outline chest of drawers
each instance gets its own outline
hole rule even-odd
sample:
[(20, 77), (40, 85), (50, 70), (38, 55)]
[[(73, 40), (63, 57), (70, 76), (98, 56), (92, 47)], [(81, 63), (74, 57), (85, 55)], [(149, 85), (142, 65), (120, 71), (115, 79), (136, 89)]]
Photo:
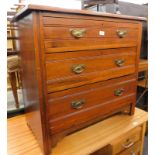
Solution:
[(48, 155), (51, 149), (62, 137), (101, 120), (115, 113), (126, 110), (130, 115), (134, 114), (135, 101), (136, 97), (137, 73), (141, 41), (141, 21), (146, 19), (144, 18), (133, 17), (120, 15), (105, 14), (86, 11), (61, 9), (50, 7), (35, 5), (30, 5), (17, 14), (14, 20), (19, 24), (20, 46), (20, 56), (23, 91), (27, 118), (27, 122), (30, 127), (36, 136), (41, 147), (46, 155)]

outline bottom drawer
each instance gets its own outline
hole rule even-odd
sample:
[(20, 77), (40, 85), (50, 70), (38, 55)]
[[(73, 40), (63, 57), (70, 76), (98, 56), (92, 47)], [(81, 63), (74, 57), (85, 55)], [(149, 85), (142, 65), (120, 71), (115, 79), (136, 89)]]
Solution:
[(141, 141), (136, 142), (132, 147), (131, 147), (120, 153), (119, 155), (140, 155), (140, 153)]
[(88, 126), (85, 124), (91, 124), (96, 122), (100, 120), (105, 117), (110, 115), (117, 111), (121, 110), (124, 107), (130, 106), (135, 103), (136, 89), (136, 81), (135, 76), (129, 76), (127, 77), (123, 77), (90, 85), (72, 89), (54, 93), (50, 94), (48, 100), (48, 112), (50, 128), (52, 134), (55, 134), (72, 128), (73, 129), (80, 129), (82, 125), (83, 127)]

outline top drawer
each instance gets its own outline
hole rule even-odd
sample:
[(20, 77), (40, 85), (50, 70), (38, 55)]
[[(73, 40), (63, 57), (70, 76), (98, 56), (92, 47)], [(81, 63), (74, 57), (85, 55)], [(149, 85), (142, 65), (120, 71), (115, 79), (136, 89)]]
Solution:
[(82, 48), (86, 49), (90, 47), (91, 46), (101, 46), (110, 44), (118, 44), (116, 45), (122, 47), (123, 44), (137, 44), (138, 36), (138, 24), (134, 23), (133, 23), (114, 21), (93, 20), (87, 19), (69, 18), (43, 17), (43, 35), (45, 40), (45, 44), (46, 52), (50, 52), (51, 51), (56, 52), (56, 50), (74, 50), (74, 48)]

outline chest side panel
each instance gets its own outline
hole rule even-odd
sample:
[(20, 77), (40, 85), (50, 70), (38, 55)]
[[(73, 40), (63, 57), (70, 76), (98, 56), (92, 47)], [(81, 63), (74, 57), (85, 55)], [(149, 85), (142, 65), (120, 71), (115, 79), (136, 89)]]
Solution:
[(45, 127), (43, 123), (45, 118), (44, 117), (43, 102), (42, 98), (41, 77), (41, 71), (39, 55), (38, 38), (36, 34), (39, 25), (35, 26), (38, 21), (38, 14), (33, 12), (18, 21), (19, 28), (20, 42), (20, 63), (22, 82), (23, 96), (24, 100), (26, 115), (27, 123), (35, 135), (43, 151), (47, 152), (48, 142), (45, 137)]

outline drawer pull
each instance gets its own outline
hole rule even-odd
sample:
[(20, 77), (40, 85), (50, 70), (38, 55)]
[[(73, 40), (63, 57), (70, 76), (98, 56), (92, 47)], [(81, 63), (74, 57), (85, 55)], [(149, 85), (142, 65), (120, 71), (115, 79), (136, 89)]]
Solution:
[(83, 64), (76, 64), (78, 65), (73, 65), (72, 67), (72, 71), (77, 74), (78, 74), (82, 73), (85, 69), (85, 65)]
[(125, 30), (117, 30), (117, 32), (116, 30), (117, 34), (120, 38), (124, 38), (127, 34), (127, 31)]
[(122, 144), (122, 146), (126, 149), (130, 147), (134, 144), (134, 142), (130, 140), (126, 141), (129, 143), (125, 144)]
[(73, 101), (71, 104), (73, 109), (79, 109), (83, 107), (83, 104), (85, 104), (85, 100), (81, 99), (83, 100)]
[(115, 60), (115, 64), (119, 67), (124, 66), (125, 60), (121, 59), (117, 59), (119, 60)]
[(85, 33), (86, 33), (86, 29), (70, 29), (70, 31), (73, 37), (74, 36), (76, 38), (80, 38), (84, 37)]
[(119, 96), (123, 95), (124, 89), (123, 88), (121, 89), (115, 90), (114, 92), (115, 96)]

